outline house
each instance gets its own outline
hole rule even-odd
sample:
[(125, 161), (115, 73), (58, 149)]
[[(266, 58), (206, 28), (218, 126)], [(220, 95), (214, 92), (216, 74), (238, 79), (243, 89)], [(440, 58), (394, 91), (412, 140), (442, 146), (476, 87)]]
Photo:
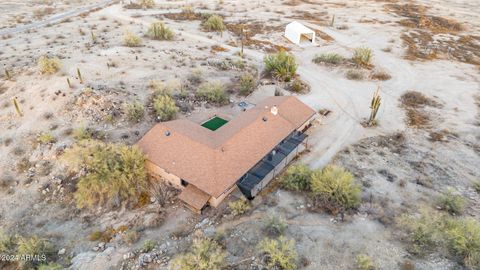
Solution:
[(285, 31), (285, 37), (293, 43), (298, 45), (307, 43), (314, 44), (315, 44), (315, 32), (309, 28), (300, 23), (296, 21), (293, 21), (286, 26)]
[(157, 124), (149, 131), (145, 135), (137, 144), (147, 156), (146, 168), (152, 176), (165, 180), (182, 191), (178, 198), (198, 214), (207, 205), (217, 207), (224, 198), (238, 187), (247, 198), (252, 199), (299, 153), (307, 147), (307, 136), (304, 132), (311, 126), (317, 115), (315, 111), (295, 97), (289, 96), (281, 96), (267, 98), (252, 108), (241, 112), (237, 117), (229, 121), (218, 116), (212, 118), (201, 125), (185, 119), (181, 119)]

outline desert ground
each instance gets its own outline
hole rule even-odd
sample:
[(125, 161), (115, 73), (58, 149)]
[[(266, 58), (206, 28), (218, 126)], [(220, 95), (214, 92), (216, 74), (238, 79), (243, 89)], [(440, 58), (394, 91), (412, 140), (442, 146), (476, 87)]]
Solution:
[[(456, 254), (440, 249), (420, 255), (411, 251), (409, 239), (399, 220), (404, 215), (418, 216), (425, 207), (443, 214), (437, 199), (451, 191), (464, 201), (464, 209), (452, 217), (480, 221), (480, 25), (480, 2), (459, 0), (428, 1), (364, 0), (347, 1), (293, 0), (155, 1), (155, 7), (135, 7), (135, 1), (64, 0), (0, 1), (0, 72), (0, 233), (25, 237), (37, 236), (48, 240), (56, 252), (48, 259), (63, 269), (172, 269), (171, 261), (187, 251), (197, 234), (217, 239), (226, 253), (227, 269), (266, 269), (256, 246), (267, 234), (264, 228), (269, 216), (281, 217), (286, 226), (284, 236), (294, 240), (297, 257), (294, 269), (358, 269), (358, 254), (370, 256), (375, 269), (476, 269)], [(102, 142), (133, 145), (160, 120), (154, 114), (152, 98), (159, 85), (170, 90), (179, 109), (175, 117), (201, 122), (216, 112), (233, 117), (239, 113), (238, 102), (256, 103), (266, 97), (275, 95), (294, 95), (322, 114), (309, 133), (309, 149), (295, 160), (295, 164), (305, 164), (314, 171), (333, 163), (351, 172), (361, 187), (361, 203), (342, 217), (313, 208), (309, 195), (285, 190), (276, 179), (254, 200), (246, 213), (233, 215), (228, 203), (242, 197), (240, 192), (233, 192), (219, 208), (209, 208), (201, 215), (193, 214), (176, 199), (174, 191), (164, 204), (150, 196), (143, 205), (78, 209), (73, 196), (79, 176), (69, 170), (61, 156), (79, 140), (79, 130)], [(289, 85), (265, 74), (264, 57), (279, 51), (293, 55), (298, 65), (297, 77), (304, 88), (294, 92)], [(296, 46), (283, 36), (285, 26), (297, 20), (317, 33), (315, 44)], [(212, 104), (195, 98), (195, 91), (203, 82), (218, 82), (224, 85), (228, 96), (228, 104)], [(175, 34), (171, 40), (153, 40), (146, 35), (151, 23), (162, 21)], [(207, 31), (202, 27), (203, 13), (222, 16), (226, 29), (220, 32)], [(378, 88), (382, 99), (375, 127), (364, 125), (370, 114), (370, 100)], [(369, 48), (373, 56), (368, 66), (360, 67), (349, 61), (357, 48)], [(58, 59), (59, 69), (52, 74), (43, 74), (38, 63), (42, 55)], [(124, 108), (136, 102), (144, 105), (145, 115), (140, 121), (130, 122)], [(255, 77), (254, 91), (245, 96), (239, 94), (240, 78), (246, 72)], [(313, 62), (317, 55), (336, 53), (344, 58), (340, 63)], [(128, 33), (141, 38), (139, 46), (126, 46), (124, 39)], [(93, 232), (103, 232), (114, 229), (109, 238), (92, 238)], [(17, 263), (0, 261), (0, 269), (17, 269)], [(479, 245), (468, 247), (480, 257)], [(146, 243), (154, 243), (154, 248), (145, 248)], [(408, 103), (408, 93), (415, 100)]]

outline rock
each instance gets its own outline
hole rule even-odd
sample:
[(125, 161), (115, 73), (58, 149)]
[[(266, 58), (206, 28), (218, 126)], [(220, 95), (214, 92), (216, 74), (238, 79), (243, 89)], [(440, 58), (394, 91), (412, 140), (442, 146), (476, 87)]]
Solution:
[(99, 251), (99, 248), (100, 247), (96, 246), (91, 249), (94, 251)]
[(98, 244), (98, 246), (100, 249), (104, 249), (106, 244), (107, 243), (101, 242)]
[(58, 251), (58, 255), (64, 255), (66, 253), (66, 249), (64, 248), (63, 248)]
[(107, 248), (102, 252), (106, 255), (110, 255), (113, 254), (115, 248), (113, 247), (109, 247)]

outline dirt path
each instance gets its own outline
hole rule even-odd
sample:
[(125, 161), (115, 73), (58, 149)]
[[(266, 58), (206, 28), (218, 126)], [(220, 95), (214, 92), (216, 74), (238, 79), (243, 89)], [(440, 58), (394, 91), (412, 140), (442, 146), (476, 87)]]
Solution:
[(44, 20), (31, 23), (25, 25), (21, 25), (13, 28), (9, 28), (0, 30), (0, 36), (7, 35), (11, 35), (28, 30), (37, 28), (62, 21), (63, 20), (77, 16), (83, 13), (92, 11), (97, 9), (102, 8), (119, 1), (120, 0), (106, 0), (99, 3), (79, 8), (69, 11), (62, 13), (56, 14)]

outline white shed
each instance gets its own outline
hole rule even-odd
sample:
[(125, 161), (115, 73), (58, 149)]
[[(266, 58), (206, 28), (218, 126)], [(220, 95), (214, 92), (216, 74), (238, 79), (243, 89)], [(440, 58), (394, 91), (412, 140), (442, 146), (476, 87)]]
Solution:
[(315, 32), (309, 28), (298, 22), (297, 21), (293, 21), (286, 26), (285, 33), (285, 37), (291, 41), (292, 42), (296, 44), (308, 43), (315, 44)]

